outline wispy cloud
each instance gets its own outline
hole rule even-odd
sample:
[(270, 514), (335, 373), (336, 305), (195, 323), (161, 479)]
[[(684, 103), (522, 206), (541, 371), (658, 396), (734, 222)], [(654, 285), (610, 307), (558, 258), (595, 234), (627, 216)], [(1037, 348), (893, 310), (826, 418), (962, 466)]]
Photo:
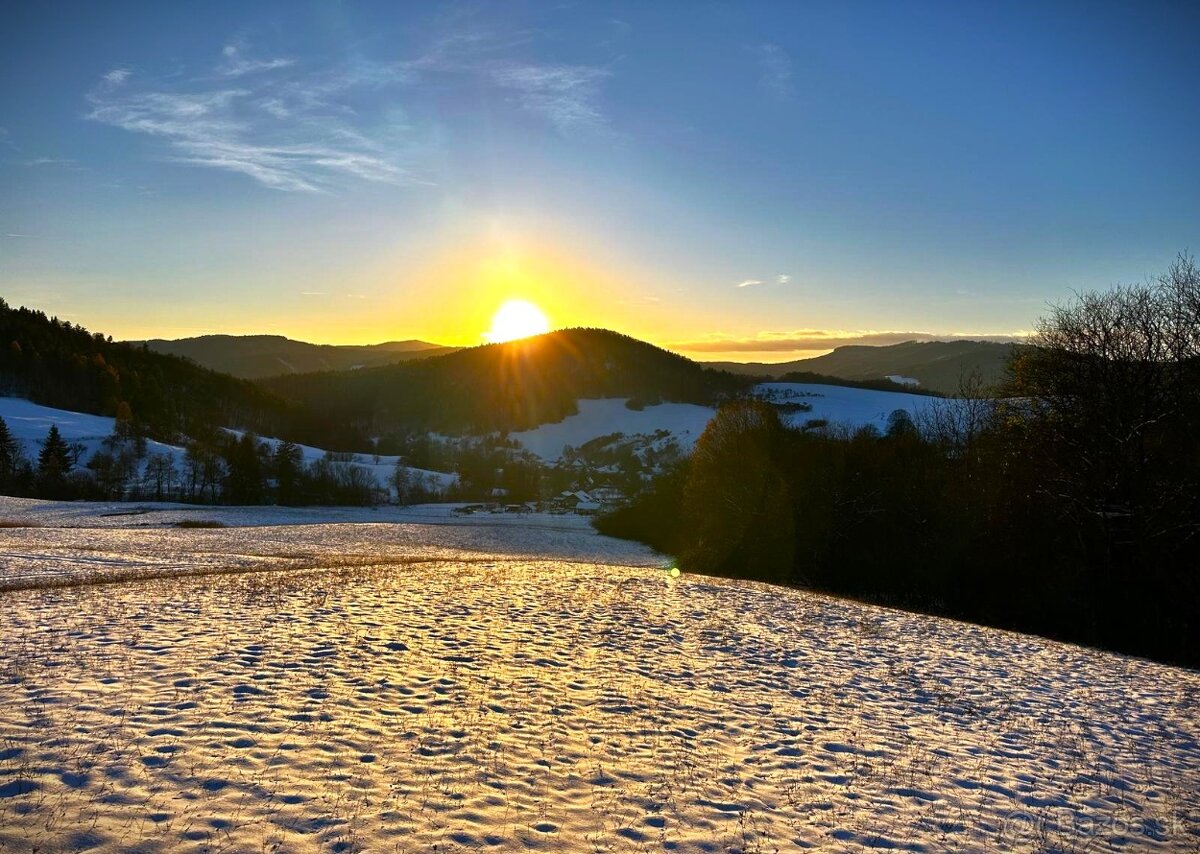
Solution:
[[(767, 281), (762, 279), (744, 279), (734, 286), (739, 289), (747, 288), (767, 284)], [(775, 276), (771, 279), (771, 285), (781, 286), (790, 283), (792, 279), (791, 275), (782, 273)]]
[(40, 157), (22, 161), (22, 165), (31, 167), (56, 166), (74, 168), (78, 168), (78, 163), (76, 160), (67, 158), (58, 158)]
[(361, 58), (314, 68), (288, 57), (258, 57), (242, 38), (226, 44), (215, 64), (196, 75), (152, 76), (120, 66), (103, 75), (88, 94), (88, 118), (159, 141), (171, 161), (244, 174), (266, 187), (287, 191), (320, 192), (333, 190), (348, 179), (403, 185), (429, 183), (412, 164), (420, 148), (400, 104), (407, 98), (428, 95), (417, 90), (431, 75), (443, 75), (455, 83), (510, 94), (519, 110), (538, 116), (559, 132), (607, 126), (599, 104), (601, 85), (611, 72), (595, 66), (515, 62), (502, 57), (530, 37), (519, 32), (500, 38), (466, 32), (440, 40), (419, 58), (381, 62)]
[(848, 345), (882, 346), (913, 341), (981, 340), (1008, 343), (1022, 341), (1026, 334), (1021, 332), (999, 333), (971, 333), (959, 332), (943, 333), (887, 331), (809, 330), (779, 332), (762, 332), (749, 338), (715, 334), (698, 341), (673, 344), (673, 349), (702, 353), (772, 353), (825, 350)]
[(502, 65), (489, 69), (489, 76), (496, 85), (516, 93), (523, 109), (542, 116), (562, 132), (579, 127), (598, 127), (606, 123), (597, 105), (597, 96), (600, 85), (609, 75), (608, 70), (586, 66), (553, 65), (549, 66), (527, 65)]
[(216, 68), (217, 73), (225, 77), (237, 77), (258, 72), (270, 71), (289, 67), (295, 64), (294, 59), (286, 58), (253, 59), (244, 55), (245, 46), (234, 43), (230, 43), (223, 48), (221, 61)]
[(793, 75), (791, 58), (783, 48), (774, 44), (767, 43), (757, 46), (756, 53), (761, 74), (759, 82), (761, 87), (778, 98), (787, 98), (793, 94)]
[(385, 76), (381, 70), (354, 66), (299, 75), (286, 80), (243, 79), (244, 71), (234, 79), (214, 84), (211, 79), (173, 85), (152, 79), (144, 81), (123, 69), (107, 73), (87, 96), (91, 107), (88, 118), (163, 141), (173, 161), (241, 173), (272, 189), (309, 192), (328, 191), (347, 178), (395, 184), (418, 183), (419, 179), (400, 161), (397, 152), (405, 149), (404, 140), (395, 138), (404, 129), (388, 122), (379, 124), (338, 102), (333, 96), (375, 83)]
[(502, 34), (470, 29), (450, 33), (435, 41), (423, 55), (402, 63), (403, 68), (417, 75), (437, 75), (468, 78), (477, 86), (489, 86), (513, 95), (520, 108), (544, 119), (561, 132), (607, 127), (607, 119), (600, 106), (601, 86), (612, 74), (607, 68), (592, 65), (516, 62), (502, 58), (516, 47), (527, 48), (537, 35), (529, 31), (516, 31)]

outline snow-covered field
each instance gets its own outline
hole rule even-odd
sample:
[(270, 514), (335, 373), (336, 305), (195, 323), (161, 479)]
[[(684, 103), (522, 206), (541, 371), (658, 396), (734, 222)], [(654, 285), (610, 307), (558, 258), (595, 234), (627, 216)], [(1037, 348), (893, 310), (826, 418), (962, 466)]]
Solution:
[(627, 435), (652, 434), (660, 430), (666, 430), (674, 435), (684, 450), (691, 449), (715, 411), (708, 407), (689, 404), (665, 403), (633, 411), (626, 406), (627, 398), (606, 399), (582, 399), (577, 402), (579, 413), (556, 423), (545, 424), (531, 430), (511, 433), (510, 438), (520, 441), (525, 448), (545, 460), (550, 461), (560, 458), (565, 445), (577, 447), (593, 439), (618, 432)]
[[(559, 459), (565, 445), (577, 447), (592, 439), (618, 432), (628, 436), (647, 435), (664, 429), (673, 435), (684, 452), (690, 451), (715, 412), (713, 408), (688, 404), (666, 403), (637, 410), (627, 409), (625, 398), (611, 399), (582, 399), (578, 401), (579, 412), (557, 423), (545, 424), (534, 429), (509, 434), (528, 450), (547, 461)], [(763, 399), (781, 403), (807, 403), (812, 411), (788, 413), (784, 421), (798, 428), (813, 419), (854, 428), (870, 425), (883, 430), (891, 413), (901, 408), (916, 418), (933, 406), (946, 405), (946, 400), (924, 395), (815, 384), (793, 383), (766, 383), (755, 387), (755, 394)]]
[[(0, 496), (0, 590), (161, 575), (380, 564), (487, 557), (561, 559), (630, 565), (660, 565), (664, 559), (639, 544), (598, 535), (585, 517), (569, 514), (456, 514), (448, 504), (369, 508), (337, 507), (302, 508), (209, 506), (162, 503), (56, 502)], [(178, 529), (180, 523), (208, 523), (224, 527)]]
[(794, 426), (802, 426), (810, 420), (823, 420), (832, 424), (852, 427), (873, 426), (881, 430), (886, 428), (889, 415), (897, 409), (905, 410), (915, 420), (934, 407), (952, 405), (953, 401), (925, 395), (816, 384), (794, 383), (765, 383), (756, 387), (755, 392), (761, 398), (779, 403), (805, 403), (811, 405), (811, 411), (789, 413), (784, 420)]
[[(682, 453), (689, 452), (716, 410), (692, 404), (665, 403), (633, 411), (626, 406), (627, 398), (579, 399), (578, 413), (559, 422), (509, 434), (526, 449), (548, 463), (560, 459), (565, 445), (577, 447), (593, 439), (615, 433), (646, 436), (665, 430), (675, 439)], [(788, 413), (784, 420), (798, 427), (813, 419), (853, 428), (870, 425), (884, 430), (889, 415), (896, 409), (904, 409), (916, 418), (931, 407), (946, 404), (943, 400), (923, 395), (801, 383), (765, 383), (755, 388), (757, 396), (781, 403), (803, 402), (811, 406), (811, 411)], [(25, 453), (33, 459), (51, 424), (57, 424), (65, 440), (81, 442), (85, 447), (84, 461), (100, 449), (101, 441), (113, 432), (114, 419), (48, 408), (17, 398), (0, 398), (0, 415), (23, 446)], [(357, 454), (353, 463), (370, 471), (381, 485), (387, 485), (396, 465), (397, 457)], [(454, 475), (417, 469), (408, 470), (435, 489), (445, 490), (454, 482)], [(169, 454), (179, 469), (183, 466), (184, 449), (151, 442), (149, 452)], [(305, 464), (324, 458), (325, 451), (319, 448), (300, 446)], [(280, 440), (262, 437), (273, 449)]]
[[(35, 461), (41, 444), (52, 424), (57, 426), (64, 440), (79, 443), (85, 448), (80, 463), (84, 463), (100, 450), (103, 440), (112, 434), (115, 424), (114, 418), (61, 410), (36, 404), (22, 398), (0, 397), (0, 418), (4, 419), (11, 433), (20, 443), (27, 458)], [(353, 463), (370, 472), (381, 486), (388, 486), (398, 460), (397, 456), (380, 456), (377, 463), (370, 454), (356, 454)], [(454, 475), (409, 467), (409, 473), (435, 489), (444, 490), (456, 480)], [(149, 441), (146, 446), (149, 454), (164, 454), (170, 457), (177, 469), (182, 470), (185, 458), (185, 448)], [(324, 458), (326, 450), (300, 445), (303, 463), (308, 464)], [(260, 437), (274, 450), (280, 440), (270, 437)], [(233, 434), (241, 436), (240, 432), (231, 430)]]
[[(437, 507), (398, 512), (153, 507), (133, 516), (108, 516), (131, 505), (64, 505), (3, 499), (0, 520), (43, 527), (0, 528), (0, 560), (19, 571), (96, 580), (69, 562), (92, 554), (150, 576), (111, 583), (7, 590), (0, 599), (0, 851), (677, 851), (1061, 851), (1200, 850), (1200, 673), (1053, 642), (748, 582), (671, 575), (642, 547), (597, 536), (572, 517), (456, 519)], [(191, 531), (162, 526), (181, 513), (244, 527)], [(241, 565), (253, 572), (180, 575)]]

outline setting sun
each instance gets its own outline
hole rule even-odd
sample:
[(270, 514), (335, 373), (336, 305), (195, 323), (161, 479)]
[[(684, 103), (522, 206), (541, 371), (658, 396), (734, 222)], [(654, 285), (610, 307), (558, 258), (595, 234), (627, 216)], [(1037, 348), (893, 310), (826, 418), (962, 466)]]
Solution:
[(484, 334), (484, 339), (489, 343), (500, 343), (550, 332), (550, 324), (545, 314), (535, 305), (525, 300), (507, 300), (496, 312), (493, 316), (490, 330)]

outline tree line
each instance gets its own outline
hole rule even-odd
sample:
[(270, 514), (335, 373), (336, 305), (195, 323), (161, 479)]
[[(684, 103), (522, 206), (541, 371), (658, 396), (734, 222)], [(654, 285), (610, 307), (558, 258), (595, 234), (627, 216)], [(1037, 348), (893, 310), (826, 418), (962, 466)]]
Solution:
[(1029, 346), (1013, 353), (1003, 398), (940, 401), (918, 423), (899, 410), (883, 432), (785, 429), (776, 410), (763, 402), (741, 399), (722, 407), (688, 460), (658, 480), (636, 503), (599, 521), (603, 532), (639, 539), (678, 557), (684, 569), (803, 586), (1194, 665), (1200, 662), (1200, 580), (1194, 555), (1200, 530), (1200, 272), (1191, 257), (1180, 257), (1166, 273), (1143, 285), (1080, 295), (1043, 318)]
[(147, 435), (169, 442), (221, 426), (242, 427), (275, 434), (287, 427), (291, 417), (284, 401), (253, 383), (199, 367), (186, 359), (152, 352), (144, 346), (127, 345), (30, 308), (13, 308), (0, 298), (0, 396), (19, 396), (47, 406), (114, 417), (126, 411)]
[(323, 457), (306, 462), (299, 446), (286, 440), (272, 444), (251, 433), (220, 431), (186, 442), (182, 456), (169, 449), (153, 450), (146, 437), (131, 420), (118, 419), (112, 432), (89, 457), (83, 443), (66, 441), (53, 423), (34, 454), (28, 455), (0, 417), (0, 494), (59, 500), (165, 500), (208, 504), (301, 506), (306, 505), (372, 505), (394, 500), (405, 504), (438, 499), (442, 495), (437, 483), (397, 461), (384, 484), (352, 454), (327, 452)]

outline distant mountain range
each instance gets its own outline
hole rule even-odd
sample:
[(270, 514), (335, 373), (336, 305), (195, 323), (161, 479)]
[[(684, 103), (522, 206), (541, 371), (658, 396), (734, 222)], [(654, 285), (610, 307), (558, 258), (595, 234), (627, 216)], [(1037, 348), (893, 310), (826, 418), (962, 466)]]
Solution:
[(208, 335), (174, 340), (154, 339), (143, 342), (128, 342), (134, 344), (144, 343), (153, 351), (187, 358), (204, 367), (245, 379), (257, 379), (285, 374), (295, 374), (374, 367), (450, 353), (458, 349), (416, 340), (394, 341), (371, 345), (322, 345), (293, 340), (279, 335)]
[(917, 380), (924, 389), (950, 394), (959, 390), (962, 379), (976, 372), (987, 387), (1003, 382), (1007, 364), (1014, 348), (1022, 345), (984, 341), (957, 340), (953, 341), (907, 342), (886, 346), (842, 346), (823, 356), (780, 363), (707, 362), (706, 366), (744, 375), (778, 378), (794, 372), (816, 373), (851, 380), (878, 380), (891, 376), (909, 377)]
[[(907, 342), (888, 346), (843, 346), (824, 356), (781, 363), (706, 362), (706, 367), (746, 376), (778, 378), (798, 372), (858, 381), (875, 381), (891, 376), (908, 377), (919, 381), (921, 389), (949, 394), (959, 391), (962, 378), (976, 372), (987, 386), (1001, 382), (1014, 345), (987, 341), (958, 340), (954, 341)], [(241, 378), (257, 380), (281, 376), (375, 368), (455, 353), (462, 348), (448, 347), (417, 340), (396, 341), (370, 345), (328, 345), (307, 343), (276, 335), (208, 335), (174, 340), (154, 339), (143, 342), (153, 351), (186, 358), (206, 368)]]

